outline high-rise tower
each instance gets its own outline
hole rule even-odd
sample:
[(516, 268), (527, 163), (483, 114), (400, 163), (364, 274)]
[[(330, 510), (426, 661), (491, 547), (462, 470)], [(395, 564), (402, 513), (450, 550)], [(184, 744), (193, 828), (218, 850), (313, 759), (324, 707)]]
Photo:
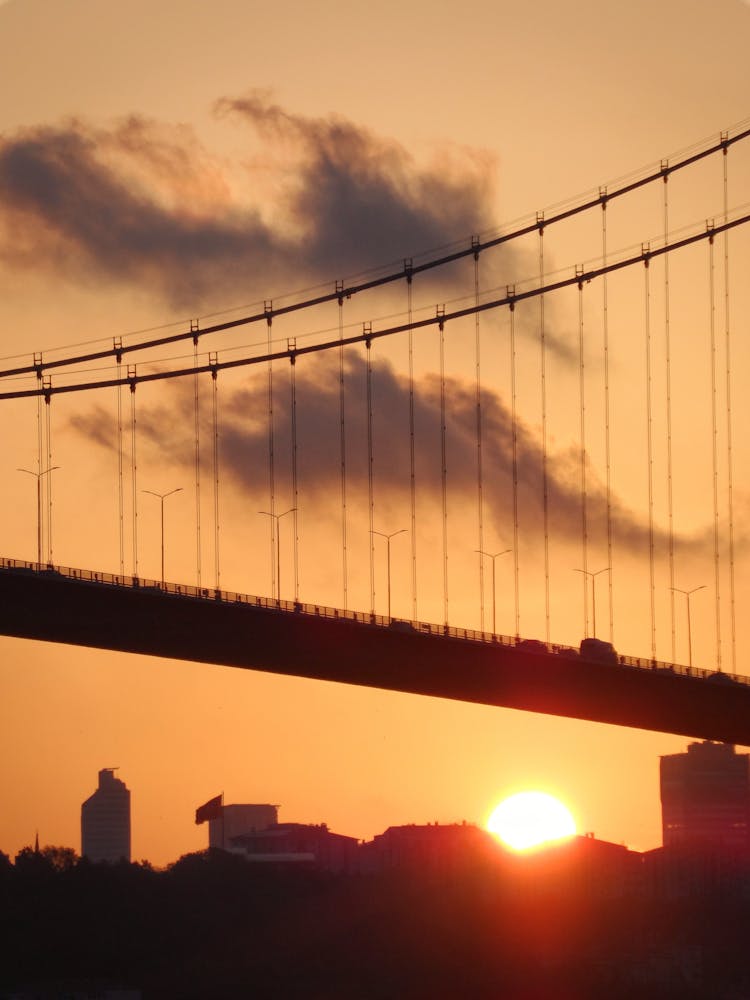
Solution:
[(733, 745), (705, 741), (690, 744), (686, 753), (663, 756), (660, 764), (663, 840), (665, 846), (690, 843), (735, 848), (750, 848), (750, 771), (747, 754), (737, 754)]
[(109, 862), (130, 861), (131, 847), (130, 792), (123, 781), (115, 777), (113, 768), (106, 768), (99, 771), (99, 787), (81, 806), (81, 854), (94, 862), (104, 861)]

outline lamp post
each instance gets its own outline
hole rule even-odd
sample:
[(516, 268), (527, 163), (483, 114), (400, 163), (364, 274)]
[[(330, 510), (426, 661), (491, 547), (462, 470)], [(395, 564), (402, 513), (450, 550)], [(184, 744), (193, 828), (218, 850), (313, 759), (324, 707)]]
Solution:
[(60, 468), (59, 466), (52, 466), (38, 472), (19, 467), (17, 471), (28, 474), (36, 478), (37, 484), (37, 563), (41, 566), (42, 558), (42, 512), (41, 489), (41, 483), (42, 477)]
[(165, 544), (164, 521), (164, 502), (166, 498), (183, 490), (181, 487), (162, 493), (149, 490), (142, 490), (141, 492), (154, 496), (160, 500), (161, 526), (161, 584), (163, 589), (165, 582)]
[(609, 567), (604, 568), (593, 572), (586, 570), (575, 568), (574, 571), (580, 572), (587, 577), (591, 577), (592, 581), (592, 600), (593, 622), (593, 637), (596, 638), (596, 591), (595, 587), (596, 581), (596, 577), (601, 574), (609, 571)]
[(692, 667), (692, 646), (691, 625), (690, 602), (690, 596), (700, 590), (705, 589), (706, 585), (701, 585), (690, 590), (686, 590), (675, 587), (670, 587), (670, 590), (684, 594), (686, 597), (688, 636), (689, 667)]
[(496, 553), (491, 553), (481, 550), (474, 551), (481, 556), (486, 556), (492, 560), (492, 603), (493, 607), (492, 620), (492, 627), (493, 635), (497, 635), (496, 628), (496, 559), (501, 556), (513, 551), (509, 548)]
[(402, 529), (389, 533), (385, 533), (372, 529), (372, 533), (385, 539), (387, 548), (387, 615), (390, 620), (391, 616), (391, 567), (390, 544), (391, 539), (397, 535), (404, 533), (407, 529)]
[(280, 530), (279, 521), (285, 516), (298, 510), (297, 507), (292, 507), (280, 514), (276, 514), (268, 511), (260, 511), (257, 513), (273, 518), (276, 523), (276, 555), (277, 571), (276, 575), (277, 589), (276, 600), (281, 601), (280, 576)]

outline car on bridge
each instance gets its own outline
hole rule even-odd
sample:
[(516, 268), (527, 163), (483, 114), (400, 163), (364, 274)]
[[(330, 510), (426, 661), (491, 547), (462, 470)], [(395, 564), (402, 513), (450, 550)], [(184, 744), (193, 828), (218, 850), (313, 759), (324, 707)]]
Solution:
[(515, 643), (515, 647), (517, 650), (529, 653), (539, 653), (548, 654), (550, 651), (546, 643), (540, 640), (532, 639), (517, 639)]
[(586, 637), (581, 641), (579, 654), (582, 659), (594, 662), (606, 663), (614, 665), (618, 665), (619, 661), (618, 654), (611, 643), (594, 637)]

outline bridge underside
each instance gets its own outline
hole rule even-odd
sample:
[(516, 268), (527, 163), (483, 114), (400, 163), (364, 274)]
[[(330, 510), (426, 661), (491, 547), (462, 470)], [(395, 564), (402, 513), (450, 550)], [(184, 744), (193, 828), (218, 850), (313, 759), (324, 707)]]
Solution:
[(723, 683), (659, 671), (588, 662), (572, 656), (555, 655), (409, 630), (391, 629), (355, 621), (165, 593), (157, 589), (121, 587), (63, 577), (55, 573), (0, 569), (0, 634), (18, 637), (244, 668), (504, 707), (750, 746), (750, 687), (724, 679)]

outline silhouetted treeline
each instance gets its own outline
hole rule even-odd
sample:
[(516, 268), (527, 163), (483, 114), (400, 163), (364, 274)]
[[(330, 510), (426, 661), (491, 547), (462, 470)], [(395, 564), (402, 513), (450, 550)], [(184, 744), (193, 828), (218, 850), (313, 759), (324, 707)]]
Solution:
[(697, 900), (625, 887), (621, 879), (608, 884), (606, 872), (584, 879), (561, 855), (555, 862), (512, 859), (438, 871), (409, 867), (365, 874), (333, 874), (301, 866), (255, 864), (220, 851), (187, 855), (163, 872), (144, 864), (93, 865), (62, 848), (22, 851), (13, 865), (0, 854), (0, 995), (51, 997), (96, 986), (138, 989), (144, 997), (217, 998), (241, 997), (314, 998), (489, 998), (507, 1000), (656, 997), (660, 1000), (730, 1000), (750, 995), (750, 902), (741, 894), (705, 893)]

